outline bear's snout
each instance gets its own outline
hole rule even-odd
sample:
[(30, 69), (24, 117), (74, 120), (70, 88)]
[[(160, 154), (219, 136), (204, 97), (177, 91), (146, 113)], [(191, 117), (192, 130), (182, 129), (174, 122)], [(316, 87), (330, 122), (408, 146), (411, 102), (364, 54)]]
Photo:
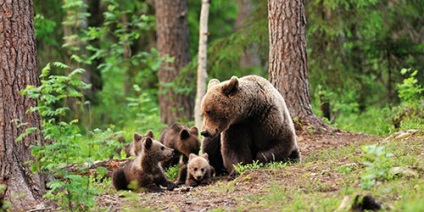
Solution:
[(203, 131), (202, 130), (201, 135), (205, 137), (209, 137), (212, 135), (207, 131)]
[(196, 180), (201, 180), (202, 178), (202, 176), (200, 175), (198, 176), (196, 176)]

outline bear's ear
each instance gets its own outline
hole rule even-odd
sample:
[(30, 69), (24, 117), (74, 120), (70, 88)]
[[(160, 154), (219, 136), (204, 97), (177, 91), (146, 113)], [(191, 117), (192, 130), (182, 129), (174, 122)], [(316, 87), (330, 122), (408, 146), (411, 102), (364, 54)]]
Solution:
[(184, 129), (180, 131), (180, 138), (183, 140), (187, 139), (187, 137), (188, 139), (190, 135), (189, 132), (185, 129)]
[(144, 148), (145, 146), (146, 150), (150, 150), (153, 144), (153, 142), (152, 138), (148, 137), (147, 137), (144, 142)]
[(189, 160), (191, 160), (197, 156), (196, 154), (192, 153), (190, 153), (189, 158)]
[(189, 133), (190, 132), (192, 134), (196, 134), (194, 135), (198, 136), (198, 128), (194, 126), (190, 129)]
[(208, 153), (203, 153), (202, 156), (204, 158), (207, 160), (208, 160)]
[(239, 87), (239, 82), (237, 77), (235, 76), (233, 76), (227, 84), (223, 85), (222, 90), (223, 94), (229, 97), (237, 92), (237, 91)]
[(150, 130), (144, 135), (151, 138), (154, 138), (154, 134), (153, 134), (152, 130)]
[(208, 84), (207, 90), (208, 90), (213, 86), (218, 84), (221, 82), (217, 79), (211, 79)]
[(136, 141), (139, 141), (143, 138), (142, 137), (139, 133), (135, 132), (133, 136), (135, 142)]

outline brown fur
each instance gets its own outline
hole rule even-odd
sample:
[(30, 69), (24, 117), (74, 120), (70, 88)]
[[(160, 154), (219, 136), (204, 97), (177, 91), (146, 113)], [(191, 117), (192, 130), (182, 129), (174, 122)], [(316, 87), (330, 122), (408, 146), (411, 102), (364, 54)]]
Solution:
[[(240, 78), (233, 77), (229, 80), (220, 83), (217, 79), (210, 80), (208, 90), (202, 101), (202, 114), (204, 118), (201, 134), (206, 137), (215, 138), (221, 135), (221, 153), (223, 158), (223, 162), (227, 170), (230, 174), (229, 179), (234, 179), (237, 175), (233, 166), (239, 163), (245, 164), (250, 163), (254, 160), (264, 163), (276, 161), (296, 161), (300, 160), (300, 154), (298, 150), (293, 123), (283, 98), (270, 82), (263, 78), (258, 76), (251, 75)], [(210, 155), (210, 157), (216, 157), (216, 155)]]
[(169, 190), (173, 190), (176, 186), (174, 183), (167, 180), (163, 170), (159, 163), (173, 157), (174, 150), (166, 147), (161, 143), (148, 136), (142, 136), (136, 132), (134, 135), (134, 141), (141, 142), (141, 149), (135, 159), (124, 164), (123, 167), (117, 170), (113, 173), (112, 180), (114, 187), (118, 190), (129, 190), (127, 189), (136, 190), (143, 189), (149, 192), (157, 192), (162, 191), (160, 185), (165, 187)]
[(154, 135), (152, 131), (150, 130), (143, 136), (139, 134), (138, 133), (134, 134), (134, 138), (132, 142), (130, 144), (126, 145), (125, 150), (127, 157), (132, 156), (137, 156), (140, 152), (142, 148), (142, 140), (147, 137), (154, 138)]
[(199, 156), (198, 156), (194, 154), (190, 154), (189, 159), (189, 161), (187, 165), (187, 175), (186, 182), (185, 182), (187, 186), (193, 186), (193, 187), (201, 185), (207, 185), (211, 183), (212, 181), (212, 176), (214, 172), (213, 168), (210, 165), (208, 161), (208, 155), (209, 154), (205, 153), (203, 155)]
[(210, 164), (215, 170), (216, 175), (223, 175), (227, 174), (227, 172), (224, 166), (221, 151), (221, 136), (217, 136), (213, 138), (206, 137), (203, 139), (202, 146), (202, 153), (208, 153), (206, 154), (211, 155), (214, 157), (209, 157), (209, 162)]
[(180, 168), (176, 182), (179, 184), (183, 184), (186, 177), (186, 165), (188, 161), (189, 156), (191, 153), (198, 154), (200, 149), (201, 144), (200, 140), (198, 136), (198, 129), (194, 126), (189, 129), (182, 125), (177, 124), (173, 124), (173, 125), (164, 130), (159, 141), (167, 147), (175, 149), (175, 154), (173, 158), (167, 161), (161, 163), (163, 168), (166, 169), (179, 163), (181, 156), (182, 156), (183, 165)]

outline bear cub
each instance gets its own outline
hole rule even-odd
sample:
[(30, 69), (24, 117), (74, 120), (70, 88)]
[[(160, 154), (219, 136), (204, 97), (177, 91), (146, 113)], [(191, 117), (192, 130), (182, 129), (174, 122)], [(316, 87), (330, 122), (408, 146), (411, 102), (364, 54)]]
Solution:
[(124, 164), (123, 167), (117, 170), (113, 173), (112, 180), (114, 187), (118, 190), (136, 190), (143, 189), (149, 192), (161, 192), (162, 188), (159, 186), (163, 186), (172, 191), (176, 186), (173, 182), (168, 181), (160, 164), (160, 162), (167, 160), (173, 157), (174, 153), (173, 149), (166, 147), (161, 143), (148, 135), (151, 133), (147, 133), (144, 137), (137, 133), (134, 133), (134, 141), (141, 143), (141, 149), (135, 159)]
[(174, 149), (175, 151), (174, 157), (167, 161), (162, 162), (161, 164), (164, 169), (167, 169), (172, 166), (179, 164), (181, 155), (182, 157), (183, 164), (180, 168), (176, 182), (179, 184), (183, 184), (186, 177), (186, 166), (189, 159), (189, 156), (191, 153), (198, 154), (200, 149), (201, 143), (198, 134), (198, 129), (194, 126), (189, 129), (182, 125), (178, 124), (174, 124), (169, 127), (165, 129), (161, 135), (160, 142), (164, 144), (167, 147)]
[(209, 154), (205, 153), (203, 155), (199, 156), (198, 156), (194, 154), (190, 154), (189, 159), (187, 166), (187, 176), (185, 184), (189, 186), (195, 187), (201, 185), (207, 185), (211, 183), (212, 181), (211, 179), (214, 173), (214, 169), (210, 165), (208, 159), (208, 155)]
[(129, 144), (125, 146), (125, 152), (127, 157), (133, 156), (137, 156), (140, 152), (142, 148), (142, 142), (143, 138), (147, 137), (154, 138), (154, 135), (152, 130), (150, 130), (143, 136), (137, 133), (134, 134), (134, 138), (132, 142)]

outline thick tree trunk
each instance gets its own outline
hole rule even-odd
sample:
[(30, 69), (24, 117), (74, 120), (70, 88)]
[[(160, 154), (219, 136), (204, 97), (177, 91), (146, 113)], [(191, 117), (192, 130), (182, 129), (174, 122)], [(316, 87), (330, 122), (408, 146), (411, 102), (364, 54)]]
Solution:
[[(30, 145), (36, 145), (36, 141), (43, 142), (42, 135), (38, 132), (31, 133), (21, 141), (17, 142), (16, 138), (25, 131), (26, 128), (33, 127), (40, 129), (40, 116), (36, 113), (25, 113), (29, 108), (36, 105), (36, 101), (27, 97), (20, 95), (20, 91), (29, 85), (37, 86), (39, 82), (37, 70), (35, 39), (35, 34), (33, 24), (33, 5), (32, 0), (26, 1), (11, 0), (6, 2), (1, 3), (0, 14), (0, 100), (0, 184), (7, 186), (5, 191), (0, 194), (0, 201), (9, 201), (13, 207), (12, 211), (19, 211), (31, 208), (41, 199), (42, 194), (45, 190), (44, 186), (44, 182), (41, 175), (31, 173), (30, 168), (31, 163), (34, 159), (31, 154)], [(27, 123), (26, 125), (18, 127), (23, 123)]]
[(202, 0), (202, 3), (200, 19), (199, 41), (198, 56), (197, 82), (197, 89), (195, 107), (194, 116), (195, 114), (195, 126), (199, 129), (201, 129), (202, 122), (201, 113), (201, 101), (206, 92), (207, 68), (207, 50), (208, 28), (208, 20), (209, 14), (210, 0)]
[(306, 38), (305, 30), (306, 22), (303, 0), (295, 0), (291, 1), (283, 0), (268, 0), (269, 37), (270, 41), (269, 64), (269, 81), (278, 89), (285, 99), (288, 108), (297, 128), (302, 127), (303, 129), (312, 127), (315, 132), (323, 132), (331, 128), (313, 114), (310, 100), (307, 73), (308, 73), (307, 65)]
[[(157, 43), (159, 54), (162, 57), (166, 55), (170, 57), (174, 58), (173, 62), (167, 62), (162, 64), (158, 72), (159, 83), (159, 102), (162, 122), (169, 125), (175, 123), (177, 119), (190, 120), (193, 118), (193, 95), (191, 92), (189, 95), (176, 92), (174, 88), (171, 84), (176, 83), (175, 81), (181, 69), (190, 62), (189, 43), (189, 33), (187, 19), (187, 0), (176, 0), (172, 1), (164, 0), (155, 0), (156, 13)], [(188, 82), (193, 78), (189, 74), (184, 78)], [(188, 83), (179, 83), (184, 85)]]

